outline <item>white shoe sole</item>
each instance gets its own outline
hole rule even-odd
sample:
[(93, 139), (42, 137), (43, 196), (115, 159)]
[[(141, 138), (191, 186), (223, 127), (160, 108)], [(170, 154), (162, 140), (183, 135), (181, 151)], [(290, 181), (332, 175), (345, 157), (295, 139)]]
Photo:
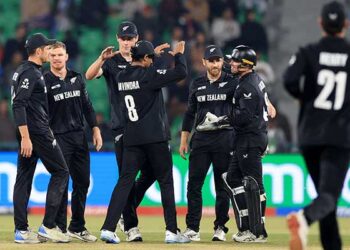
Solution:
[(46, 234), (39, 232), (38, 231), (38, 235), (43, 238), (47, 241), (48, 240), (50, 240), (55, 243), (68, 243), (72, 240), (60, 240), (54, 239), (49, 236)]
[(33, 241), (19, 240), (14, 240), (15, 243), (22, 244), (38, 244), (42, 243), (42, 242), (38, 240), (39, 241)]

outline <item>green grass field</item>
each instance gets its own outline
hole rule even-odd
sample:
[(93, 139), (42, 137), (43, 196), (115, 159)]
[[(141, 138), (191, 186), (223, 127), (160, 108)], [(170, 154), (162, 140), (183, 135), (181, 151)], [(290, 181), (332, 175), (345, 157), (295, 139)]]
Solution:
[[(44, 243), (37, 245), (21, 245), (13, 243), (13, 217), (8, 215), (4, 215), (0, 217), (0, 250), (21, 249), (43, 249), (47, 250), (54, 249), (136, 249), (144, 250), (163, 249), (201, 249), (199, 250), (212, 249), (218, 250), (225, 249), (252, 249), (256, 250), (263, 249), (287, 249), (288, 237), (285, 218), (279, 217), (267, 217), (267, 227), (269, 234), (268, 243), (262, 244), (241, 244), (232, 242), (231, 237), (236, 228), (232, 220), (227, 224), (231, 230), (227, 233), (227, 242), (212, 242), (211, 239), (213, 231), (212, 227), (213, 217), (203, 217), (201, 224), (201, 242), (193, 242), (189, 244), (168, 245), (163, 243), (165, 230), (163, 218), (159, 216), (141, 216), (139, 226), (143, 236), (144, 243), (129, 243), (125, 242), (125, 237), (119, 230), (118, 234), (122, 241), (119, 245), (106, 244), (101, 241), (94, 243), (83, 243), (75, 239), (71, 243), (65, 244)], [(343, 250), (350, 250), (350, 218), (342, 218), (340, 221), (340, 226), (343, 242)], [(99, 237), (99, 228), (103, 224), (104, 217), (95, 216), (91, 216), (86, 219), (89, 231)], [(314, 224), (311, 228), (309, 238), (309, 245), (308, 249), (312, 250), (321, 249), (318, 234), (318, 226)], [(30, 226), (34, 229), (38, 228), (42, 220), (42, 216), (29, 216)], [(179, 215), (178, 222), (183, 231), (185, 228), (185, 218)]]

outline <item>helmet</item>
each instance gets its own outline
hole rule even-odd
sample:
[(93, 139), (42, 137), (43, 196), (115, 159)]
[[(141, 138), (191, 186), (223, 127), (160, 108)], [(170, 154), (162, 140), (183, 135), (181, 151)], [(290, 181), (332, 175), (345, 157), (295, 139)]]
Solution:
[(252, 66), (250, 67), (256, 66), (257, 58), (255, 51), (251, 48), (247, 46), (243, 45), (239, 45), (233, 49), (231, 56), (229, 58), (233, 60), (242, 63), (243, 65)]

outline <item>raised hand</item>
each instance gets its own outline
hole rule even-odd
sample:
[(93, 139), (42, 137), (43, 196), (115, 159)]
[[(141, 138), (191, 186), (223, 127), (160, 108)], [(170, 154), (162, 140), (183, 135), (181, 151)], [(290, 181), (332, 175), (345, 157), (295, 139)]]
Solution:
[(101, 52), (100, 57), (102, 61), (103, 59), (103, 61), (110, 58), (119, 53), (119, 51), (113, 51), (114, 47), (115, 46), (110, 46), (106, 48)]
[(173, 51), (169, 51), (170, 54), (174, 56), (179, 53), (182, 54), (184, 54), (185, 48), (185, 41), (182, 41), (178, 42), (175, 46), (175, 47)]
[(164, 43), (160, 45), (155, 48), (154, 50), (157, 56), (158, 54), (158, 56), (164, 53), (164, 49), (169, 48), (170, 48), (170, 44), (166, 43)]

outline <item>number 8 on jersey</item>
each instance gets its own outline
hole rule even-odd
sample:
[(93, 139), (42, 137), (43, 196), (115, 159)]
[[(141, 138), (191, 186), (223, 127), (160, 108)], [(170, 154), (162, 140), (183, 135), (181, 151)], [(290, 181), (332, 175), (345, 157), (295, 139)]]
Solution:
[(133, 122), (134, 122), (138, 121), (139, 117), (138, 118), (137, 110), (135, 108), (135, 104), (133, 96), (129, 95), (126, 95), (124, 99), (125, 99), (125, 103), (128, 111), (129, 120)]

